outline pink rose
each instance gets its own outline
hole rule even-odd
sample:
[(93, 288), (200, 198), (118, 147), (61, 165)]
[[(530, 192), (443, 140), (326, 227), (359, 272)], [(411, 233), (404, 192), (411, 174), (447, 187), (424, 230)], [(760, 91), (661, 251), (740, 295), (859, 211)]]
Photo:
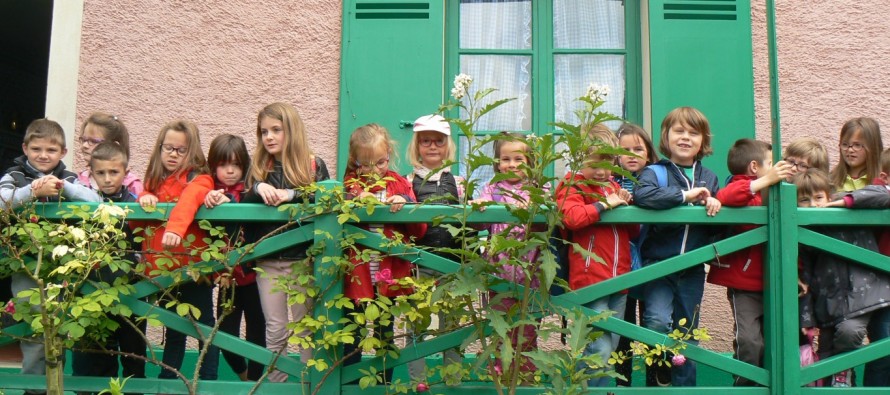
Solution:
[(428, 385), (424, 383), (418, 383), (416, 387), (416, 392), (427, 392), (429, 389)]
[(672, 357), (671, 361), (674, 366), (681, 366), (685, 364), (686, 362), (686, 357), (681, 354), (677, 354)]
[(390, 269), (384, 269), (377, 272), (375, 276), (376, 282), (380, 283), (384, 283), (388, 285), (392, 285), (397, 282), (392, 278), (392, 273)]
[(5, 312), (11, 314), (15, 314), (16, 310), (15, 311), (15, 306), (12, 300), (11, 300), (6, 304), (5, 308)]

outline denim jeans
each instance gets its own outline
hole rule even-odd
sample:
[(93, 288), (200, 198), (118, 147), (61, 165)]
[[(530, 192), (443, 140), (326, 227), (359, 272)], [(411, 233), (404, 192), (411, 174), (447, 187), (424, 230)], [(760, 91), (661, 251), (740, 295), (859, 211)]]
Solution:
[[(668, 333), (676, 328), (682, 331), (698, 328), (700, 306), (702, 301), (705, 277), (704, 265), (699, 265), (646, 283), (643, 291), (646, 308), (643, 318), (643, 323), (646, 328), (657, 332)], [(696, 369), (694, 361), (688, 360), (683, 366), (672, 366), (672, 386), (696, 386)], [(686, 326), (680, 327), (679, 320), (686, 318)], [(686, 343), (697, 344), (694, 340), (690, 339)]]
[[(171, 293), (179, 302), (191, 304), (200, 310), (201, 316), (197, 321), (212, 328), (215, 323), (212, 295), (212, 286), (188, 282), (177, 286)], [(164, 350), (162, 361), (173, 368), (181, 369), (185, 351), (186, 341), (186, 335), (167, 328)], [(210, 346), (205, 356), (199, 371), (199, 380), (216, 380), (218, 375), (219, 349), (214, 346)], [(158, 377), (162, 379), (171, 379), (176, 378), (175, 373), (166, 369), (162, 369)], [(199, 342), (199, 347), (203, 348), (203, 342)], [(170, 309), (175, 312), (175, 306)]]
[[(607, 366), (607, 363), (611, 354), (617, 347), (620, 336), (609, 332), (605, 332), (593, 342), (588, 343), (584, 351), (585, 356), (597, 354), (601, 356), (603, 366)], [(585, 307), (595, 310), (599, 312), (610, 311), (615, 312), (614, 317), (621, 319), (625, 309), (627, 298), (626, 294), (619, 293), (600, 298), (585, 304)], [(610, 377), (597, 377), (588, 380), (588, 387), (602, 387), (609, 386), (611, 381)]]
[[(865, 364), (863, 387), (890, 387), (890, 355)], [(875, 342), (885, 338), (890, 337), (890, 308), (886, 308), (873, 312), (868, 325), (868, 335), (871, 342)]]

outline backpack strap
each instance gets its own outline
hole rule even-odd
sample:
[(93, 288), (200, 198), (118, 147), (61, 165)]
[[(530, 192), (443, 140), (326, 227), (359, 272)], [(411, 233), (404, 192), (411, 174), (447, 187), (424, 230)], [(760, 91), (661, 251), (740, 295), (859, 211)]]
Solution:
[(648, 166), (653, 170), (656, 175), (658, 187), (662, 187), (662, 188), (667, 186), (667, 170), (664, 165), (656, 164), (652, 164)]

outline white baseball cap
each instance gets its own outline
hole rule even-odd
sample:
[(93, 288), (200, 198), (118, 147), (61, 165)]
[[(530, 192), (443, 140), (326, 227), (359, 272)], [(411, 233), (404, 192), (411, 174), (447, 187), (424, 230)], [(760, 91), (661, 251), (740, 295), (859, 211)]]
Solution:
[(449, 123), (442, 116), (435, 114), (422, 116), (414, 122), (413, 131), (415, 132), (430, 131), (438, 132), (448, 136), (451, 136), (451, 129)]

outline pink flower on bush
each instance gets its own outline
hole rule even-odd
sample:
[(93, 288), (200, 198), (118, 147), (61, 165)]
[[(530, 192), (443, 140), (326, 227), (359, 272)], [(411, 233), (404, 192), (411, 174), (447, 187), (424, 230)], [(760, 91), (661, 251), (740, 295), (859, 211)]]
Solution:
[(677, 354), (672, 357), (671, 361), (674, 366), (681, 366), (685, 364), (686, 362), (686, 357), (681, 354)]
[(16, 310), (15, 311), (15, 306), (12, 300), (11, 300), (6, 304), (5, 308), (5, 312), (11, 314), (15, 314)]
[(393, 279), (391, 269), (384, 269), (378, 271), (375, 276), (375, 281), (379, 283), (384, 283), (387, 285), (391, 285), (396, 284), (396, 281)]

